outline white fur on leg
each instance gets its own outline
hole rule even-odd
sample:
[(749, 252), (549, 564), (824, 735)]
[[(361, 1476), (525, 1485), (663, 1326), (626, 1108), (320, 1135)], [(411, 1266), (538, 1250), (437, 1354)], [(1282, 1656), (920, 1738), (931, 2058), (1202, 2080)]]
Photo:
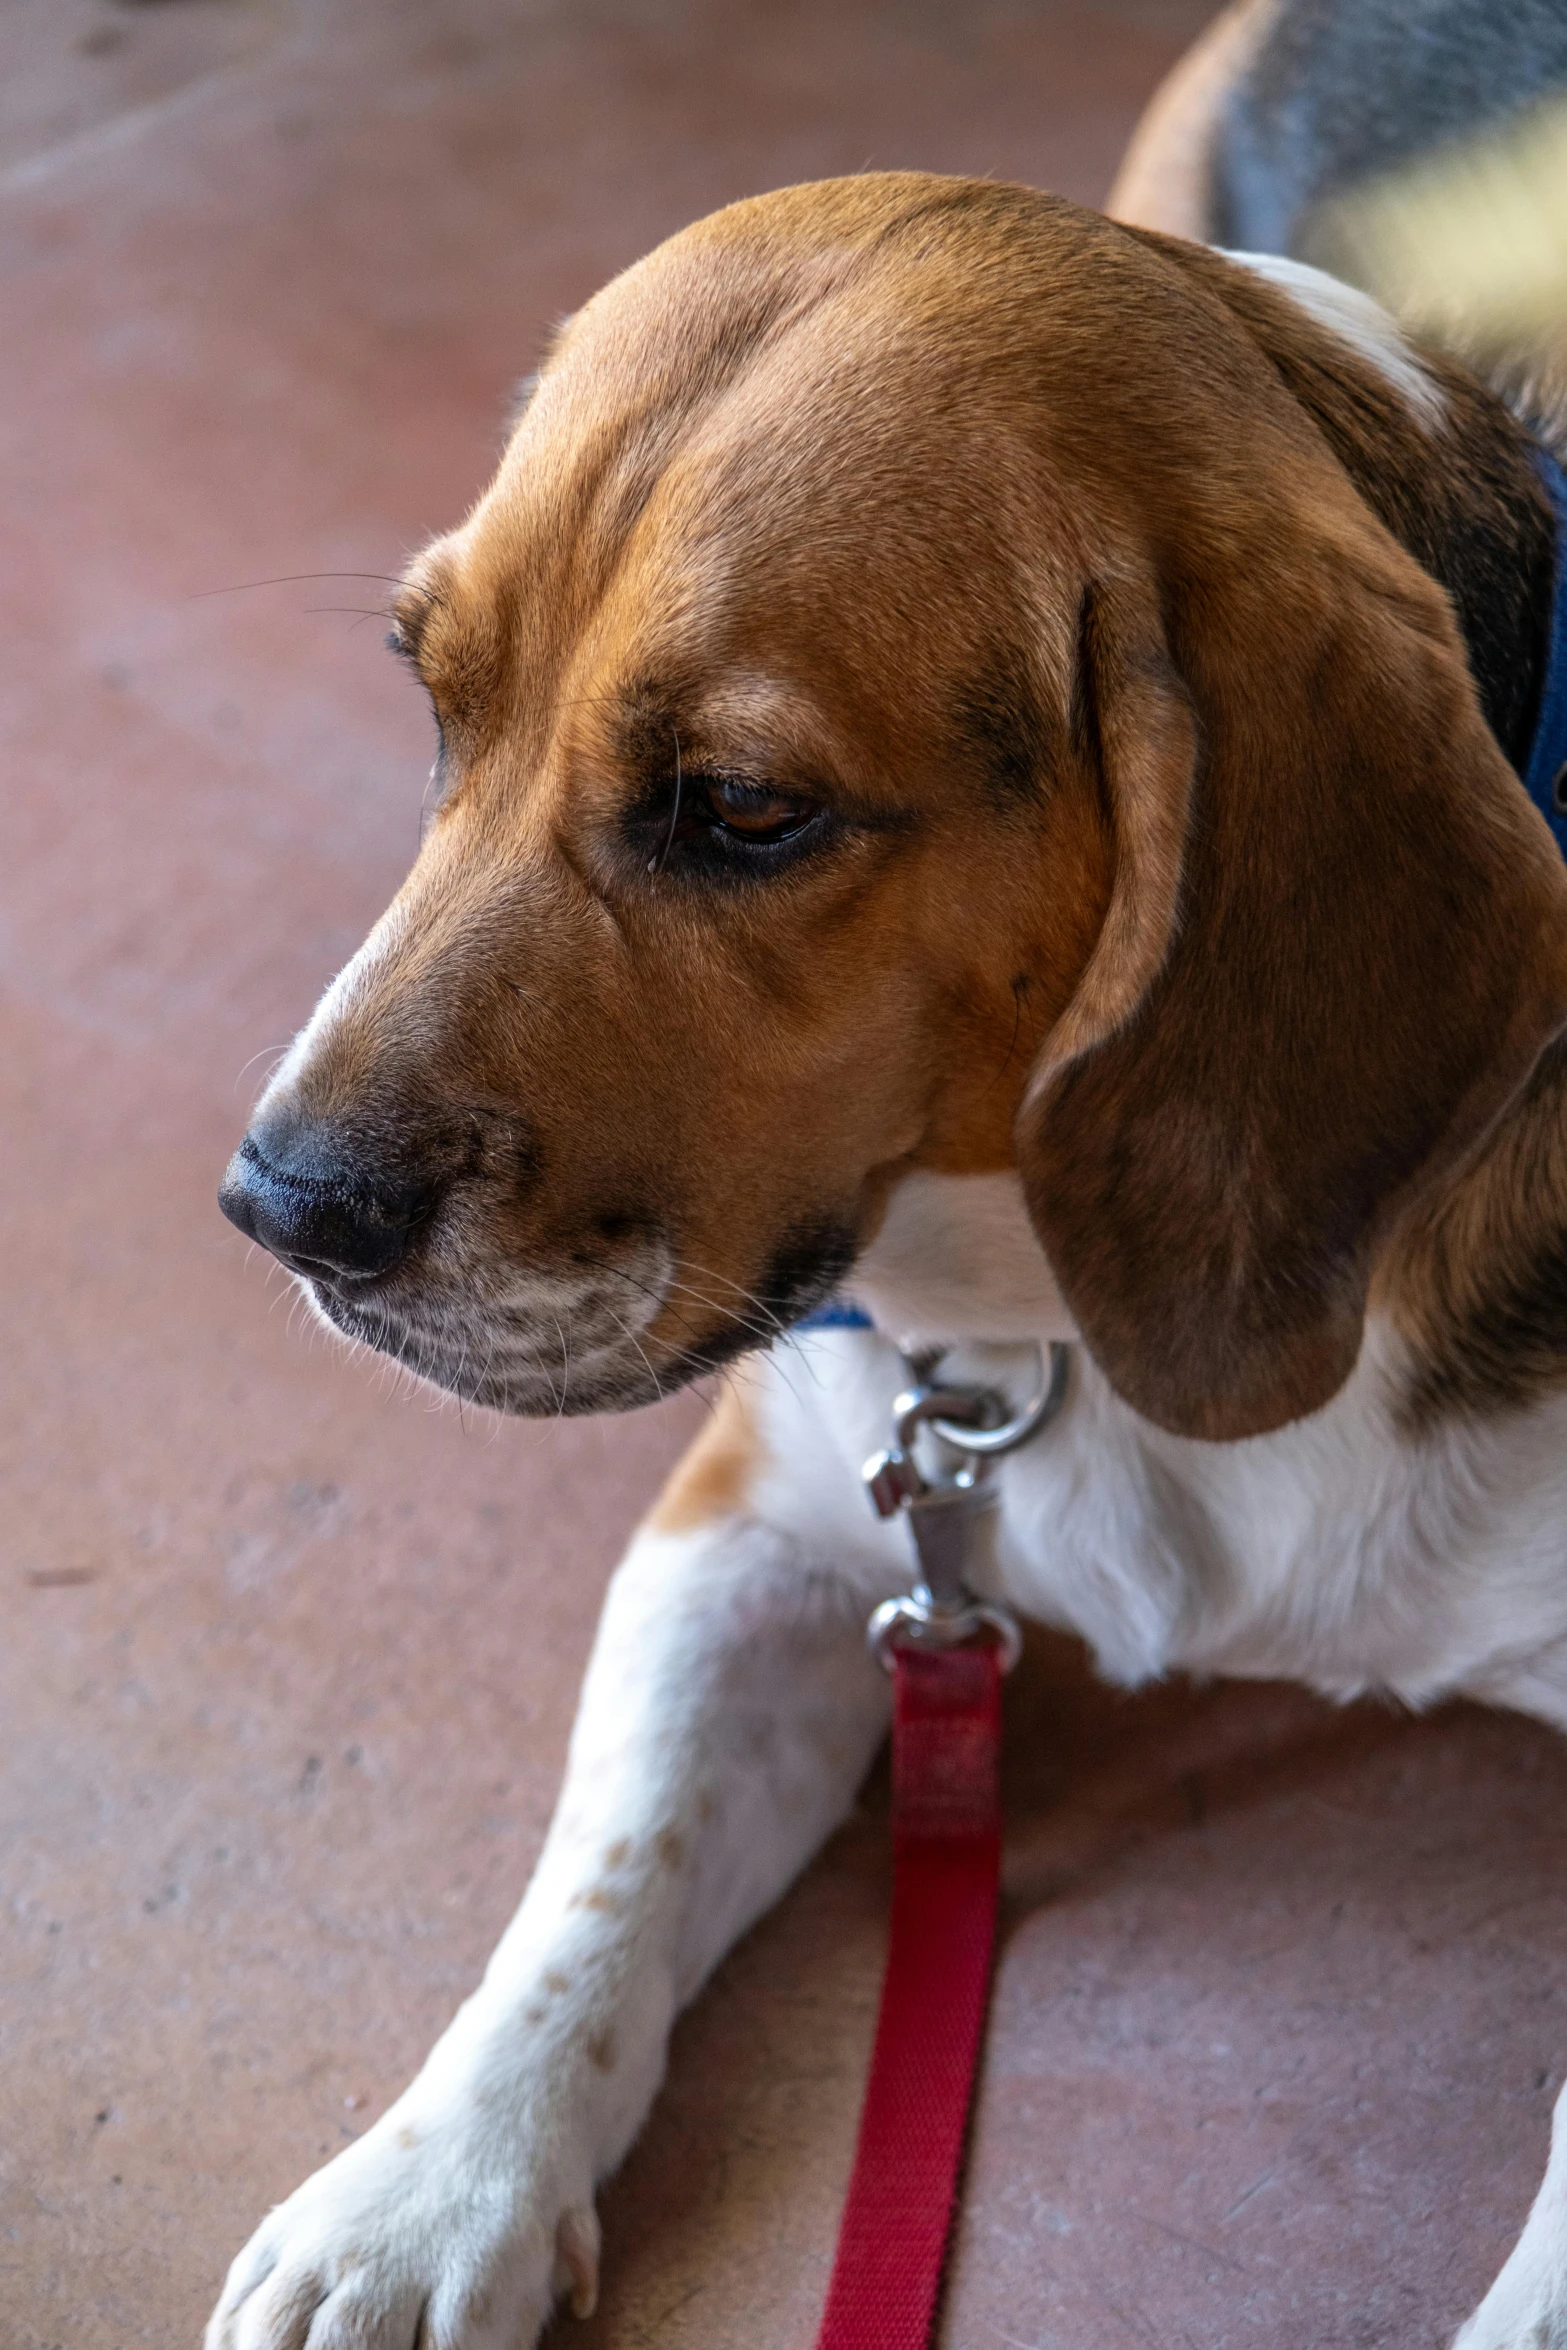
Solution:
[(1567, 2350), (1567, 2091), (1564, 2087), (1553, 2113), (1551, 2149), (1545, 2175), (1518, 2243), (1481, 2306), (1456, 2337), (1454, 2350)]
[(206, 2338), (213, 2350), (411, 2350), (526, 2350), (559, 2290), (586, 2316), (596, 2300), (598, 2239), (592, 2191), (629, 2147), (661, 2078), (670, 2021), (736, 1935), (777, 1897), (848, 1807), (886, 1721), (887, 1686), (863, 1646), (869, 1594), (848, 1587), (781, 1531), (737, 1520), (678, 1536), (644, 1534), (612, 1584), (578, 1714), (561, 1802), (529, 1891), (484, 1976), (408, 2090), (369, 2131), (275, 2209), (234, 2264)]

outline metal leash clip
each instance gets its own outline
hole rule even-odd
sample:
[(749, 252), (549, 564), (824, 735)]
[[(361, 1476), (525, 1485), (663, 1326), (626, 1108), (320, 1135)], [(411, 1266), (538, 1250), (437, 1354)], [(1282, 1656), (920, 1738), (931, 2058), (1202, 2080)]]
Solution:
[[(965, 1572), (981, 1515), (994, 1506), (998, 1493), (986, 1474), (993, 1460), (1025, 1443), (1056, 1415), (1065, 1400), (1069, 1366), (1068, 1347), (1052, 1342), (1048, 1358), (1036, 1347), (1039, 1372), (1035, 1392), (1021, 1412), (1009, 1416), (1006, 1397), (998, 1389), (933, 1385), (941, 1354), (906, 1356), (914, 1383), (894, 1401), (894, 1443), (868, 1460), (862, 1473), (874, 1508), (883, 1519), (906, 1512), (918, 1563), (918, 1579), (910, 1592), (879, 1605), (869, 1620), (866, 1639), (879, 1662), (890, 1672), (898, 1641), (939, 1649), (955, 1646), (988, 1629), (998, 1637), (1003, 1671), (1010, 1671), (1021, 1653), (1021, 1632), (1011, 1610), (972, 1591)], [(928, 1477), (914, 1457), (922, 1429), (935, 1439), (937, 1474)], [(948, 1471), (944, 1461), (955, 1454), (957, 1464)]]

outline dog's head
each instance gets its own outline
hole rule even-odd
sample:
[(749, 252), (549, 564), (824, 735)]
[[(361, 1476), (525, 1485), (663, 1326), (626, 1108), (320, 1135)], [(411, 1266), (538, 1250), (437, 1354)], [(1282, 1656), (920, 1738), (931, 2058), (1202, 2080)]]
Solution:
[(1091, 1350), (1135, 1406), (1191, 1433), (1241, 1435), (1323, 1402), (1354, 1362), (1375, 1247), (1411, 1190), (1474, 1142), (1567, 1010), (1567, 891), (1553, 849), (1482, 722), (1445, 599), (1375, 522), (1248, 332), (1177, 258), (1075, 208), (1020, 190), (894, 174), (791, 191), (736, 207), (677, 237), (594, 299), (564, 330), (476, 511), (415, 563), (396, 607), (396, 642), (428, 686), (441, 732), (442, 796), (408, 884), (324, 1000), (267, 1090), (224, 1189), (227, 1211), (301, 1274), (333, 1323), (458, 1392), (518, 1412), (631, 1405), (768, 1337), (843, 1280), (903, 1172), (1019, 1169), (1037, 1230)]

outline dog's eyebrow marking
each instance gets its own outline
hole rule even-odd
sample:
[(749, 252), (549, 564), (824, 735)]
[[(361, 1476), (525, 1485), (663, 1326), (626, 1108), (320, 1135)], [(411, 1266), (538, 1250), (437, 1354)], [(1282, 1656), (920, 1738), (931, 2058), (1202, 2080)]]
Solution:
[(830, 728), (792, 687), (764, 677), (734, 677), (698, 692), (688, 678), (661, 679), (645, 675), (633, 678), (616, 694), (607, 696), (609, 737), (618, 756), (633, 771), (673, 774), (678, 759), (687, 774), (719, 773), (795, 780), (822, 779), (838, 770), (843, 753)]
[(638, 678), (617, 694), (605, 697), (608, 707), (607, 724), (615, 750), (629, 768), (671, 765), (680, 726), (686, 725), (689, 738), (691, 731), (678, 690), (662, 688), (648, 679)]
[(1000, 808), (1014, 808), (1037, 800), (1059, 765), (1065, 730), (1044, 701), (1026, 659), (1014, 648), (998, 648), (957, 693), (954, 713), (960, 752), (973, 756), (992, 799)]

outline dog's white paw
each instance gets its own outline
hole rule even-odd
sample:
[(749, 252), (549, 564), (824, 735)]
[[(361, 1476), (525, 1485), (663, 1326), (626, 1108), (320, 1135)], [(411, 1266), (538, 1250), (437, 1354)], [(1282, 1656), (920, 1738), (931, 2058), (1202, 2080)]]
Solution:
[(558, 2292), (567, 2291), (577, 2315), (589, 2315), (596, 2299), (599, 2233), (586, 2174), (567, 2179), (556, 2165), (530, 2163), (527, 2146), (471, 2110), (422, 2120), (403, 2102), (272, 2211), (233, 2264), (205, 2336), (209, 2350), (527, 2350)]

